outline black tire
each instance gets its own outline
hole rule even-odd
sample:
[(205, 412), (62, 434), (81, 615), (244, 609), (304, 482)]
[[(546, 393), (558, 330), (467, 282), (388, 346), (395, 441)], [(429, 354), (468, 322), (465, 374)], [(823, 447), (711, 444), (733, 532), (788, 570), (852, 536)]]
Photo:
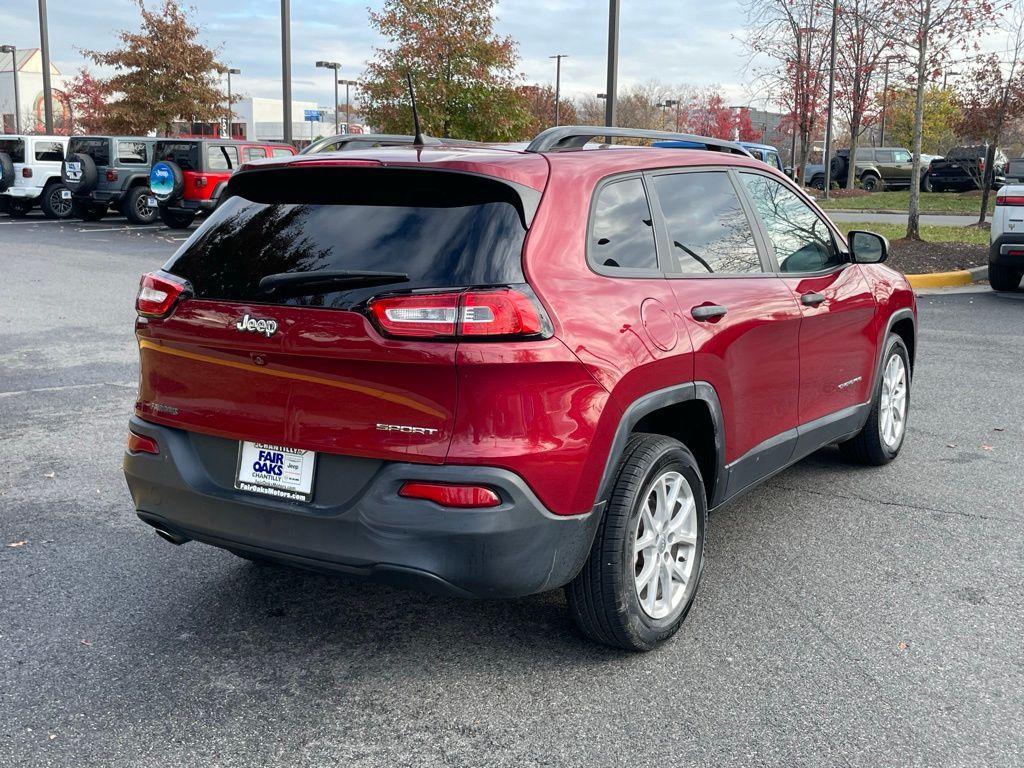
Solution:
[[(906, 437), (906, 422), (909, 416), (912, 390), (912, 373), (909, 355), (906, 345), (898, 334), (890, 333), (885, 344), (885, 349), (877, 376), (870, 412), (866, 423), (860, 432), (852, 438), (838, 445), (844, 457), (853, 462), (868, 465), (881, 466), (893, 460), (898, 454)], [(902, 360), (905, 373), (906, 397), (902, 430), (897, 443), (891, 447), (882, 437), (881, 430), (882, 418), (881, 414), (883, 382), (885, 372), (892, 357), (898, 355)]]
[(990, 264), (988, 268), (989, 281), (993, 290), (999, 291), (1014, 292), (1019, 290), (1021, 281), (1024, 276), (1024, 270), (1014, 269), (1012, 267)]
[(159, 216), (159, 209), (147, 206), (147, 200), (150, 196), (149, 191), (145, 186), (140, 185), (130, 189), (122, 202), (121, 211), (130, 223), (138, 225), (147, 225), (155, 223)]
[(814, 176), (811, 181), (811, 187), (815, 189), (820, 191), (824, 191), (825, 187), (824, 176)]
[[(568, 609), (580, 630), (590, 639), (610, 646), (633, 651), (648, 651), (669, 638), (678, 630), (693, 603), (702, 571), (707, 513), (704, 485), (697, 462), (690, 451), (679, 441), (664, 436), (636, 433), (628, 442), (617, 470), (614, 484), (588, 559), (580, 573), (566, 588)], [(696, 539), (687, 562), (691, 563), (690, 576), (679, 604), (663, 618), (654, 618), (642, 607), (635, 581), (637, 558), (633, 551), (641, 511), (655, 481), (668, 471), (678, 472), (688, 484), (695, 503)], [(671, 551), (659, 548), (657, 558), (665, 551), (667, 563)]]
[(62, 184), (54, 183), (46, 187), (40, 199), (40, 207), (44, 215), (48, 219), (60, 220), (71, 218), (73, 211), (73, 204), (71, 200), (65, 200), (60, 193), (67, 190)]
[(95, 162), (92, 157), (84, 153), (74, 153), (63, 161), (61, 167), (61, 182), (74, 193), (83, 195), (93, 191), (97, 186), (99, 177)]
[(33, 202), (20, 198), (8, 197), (7, 212), (10, 217), (17, 218), (24, 218), (33, 209)]
[(108, 212), (108, 207), (104, 204), (98, 204), (74, 200), (74, 216), (84, 221), (90, 222), (94, 222), (102, 220)]
[(921, 191), (928, 192), (934, 192), (939, 191), (934, 185), (931, 178), (929, 174), (926, 174), (922, 177), (920, 187)]
[(862, 187), (864, 190), (869, 192), (884, 191), (885, 186), (880, 177), (872, 173), (866, 173), (862, 178)]
[(8, 153), (0, 153), (0, 192), (5, 191), (14, 184), (15, 176), (13, 161)]
[(161, 221), (168, 227), (174, 229), (186, 229), (191, 225), (195, 218), (196, 214), (189, 212), (180, 212), (172, 211), (164, 207), (159, 207), (159, 214)]

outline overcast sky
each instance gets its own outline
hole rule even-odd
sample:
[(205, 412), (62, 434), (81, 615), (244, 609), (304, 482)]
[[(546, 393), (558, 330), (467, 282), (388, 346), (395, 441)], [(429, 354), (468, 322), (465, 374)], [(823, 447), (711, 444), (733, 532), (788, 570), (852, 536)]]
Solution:
[[(744, 59), (741, 45), (733, 38), (743, 27), (743, 14), (737, 0), (709, 3), (705, 0), (623, 0), (620, 39), (620, 87), (655, 77), (663, 82), (721, 86), (728, 102), (760, 104), (744, 85)], [(519, 43), (522, 70), (528, 82), (554, 82), (554, 63), (547, 56), (563, 52), (571, 57), (563, 61), (563, 89), (572, 96), (605, 91), (607, 4), (601, 0), (503, 0), (497, 5), (497, 32), (513, 36)], [(292, 70), (294, 98), (329, 104), (332, 96), (330, 73), (312, 66), (318, 58), (342, 62), (341, 77), (358, 78), (375, 45), (382, 43), (368, 25), (367, 6), (380, 7), (381, 0), (292, 0)], [(190, 0), (205, 43), (221, 48), (223, 61), (244, 73), (232, 79), (234, 90), (253, 96), (281, 97), (279, 0)], [(105, 50), (115, 47), (117, 31), (138, 28), (138, 9), (128, 0), (49, 0), (49, 35), (52, 60), (63, 73), (71, 75), (82, 65), (81, 48)], [(39, 46), (37, 0), (0, 0), (0, 43), (34, 48)]]

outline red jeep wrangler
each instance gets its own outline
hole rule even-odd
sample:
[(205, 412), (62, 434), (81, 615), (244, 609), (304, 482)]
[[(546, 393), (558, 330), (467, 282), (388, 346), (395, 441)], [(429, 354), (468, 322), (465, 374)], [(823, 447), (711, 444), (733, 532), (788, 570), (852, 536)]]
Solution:
[[(141, 382), (123, 467), (139, 516), (172, 543), (200, 540), (248, 557), (315, 567), (463, 596), (510, 597), (566, 586), (570, 612), (590, 638), (627, 649), (649, 649), (675, 632), (692, 604), (703, 565), (707, 512), (820, 448), (835, 443), (854, 461), (880, 465), (896, 457), (905, 438), (916, 334), (916, 300), (904, 277), (884, 265), (887, 241), (869, 232), (842, 234), (797, 186), (729, 141), (600, 127), (558, 127), (540, 134), (527, 148), (392, 147), (255, 163), (231, 178), (220, 206), (160, 271), (144, 276), (137, 300)], [(701, 141), (707, 150), (624, 147), (584, 150), (587, 140), (604, 136)]]
[(270, 157), (289, 157), (297, 153), (292, 146), (281, 144), (266, 144), (232, 140), (174, 138), (156, 141), (154, 159), (150, 173), (151, 205), (158, 205), (161, 219), (170, 228), (188, 228), (198, 213), (211, 211), (216, 208), (229, 178), (243, 163)]

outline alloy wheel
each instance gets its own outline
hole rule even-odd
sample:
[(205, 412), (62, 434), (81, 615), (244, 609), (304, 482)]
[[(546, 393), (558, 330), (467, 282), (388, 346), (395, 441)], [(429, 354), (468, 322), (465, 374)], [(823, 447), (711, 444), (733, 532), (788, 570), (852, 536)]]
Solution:
[(681, 604), (694, 577), (693, 571), (697, 544), (697, 507), (690, 484), (683, 475), (675, 471), (667, 471), (654, 480), (641, 504), (633, 539), (635, 589), (642, 610), (651, 618), (659, 619), (671, 615)]
[(49, 205), (51, 209), (59, 218), (63, 218), (69, 216), (72, 210), (72, 200), (63, 198), (60, 193), (62, 188), (56, 187), (50, 191)]
[(889, 359), (884, 372), (881, 391), (879, 427), (882, 440), (890, 450), (895, 450), (899, 445), (905, 429), (907, 406), (907, 381), (906, 368), (901, 355), (893, 354)]

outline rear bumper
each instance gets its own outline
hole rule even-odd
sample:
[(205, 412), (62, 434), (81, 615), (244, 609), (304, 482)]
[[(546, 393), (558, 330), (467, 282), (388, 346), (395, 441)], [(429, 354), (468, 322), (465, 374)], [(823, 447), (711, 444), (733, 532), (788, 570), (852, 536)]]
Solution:
[(74, 198), (83, 202), (91, 203), (106, 204), (109, 206), (116, 206), (122, 201), (125, 195), (124, 190), (107, 190), (97, 189), (85, 194), (79, 195), (74, 195)]
[(42, 187), (11, 186), (1, 194), (14, 198), (30, 200), (34, 200), (40, 197), (43, 191)]
[(176, 213), (190, 213), (207, 212), (211, 211), (216, 207), (217, 201), (213, 199), (197, 200), (191, 200), (180, 198), (176, 200), (165, 202), (161, 202), (159, 206)]
[(1017, 268), (1024, 268), (1024, 232), (1017, 234), (1002, 235), (991, 243), (989, 250), (989, 264)]
[[(523, 596), (562, 586), (578, 573), (589, 554), (600, 513), (567, 517), (550, 514), (518, 475), (499, 468), (381, 462), (336, 457), (318, 469), (312, 504), (295, 503), (238, 491), (230, 481), (238, 442), (203, 437), (200, 445), (192, 433), (160, 426), (132, 417), (131, 430), (155, 439), (160, 447), (160, 455), (126, 453), (122, 466), (140, 519), (178, 536), (318, 570), (328, 570), (442, 594), (488, 598)], [(426, 501), (398, 497), (398, 489), (409, 480), (485, 484), (498, 492), (502, 502), (498, 507), (472, 510), (447, 509)], [(219, 441), (217, 465), (211, 466), (209, 441)], [(342, 469), (347, 461), (353, 462), (350, 476)]]

